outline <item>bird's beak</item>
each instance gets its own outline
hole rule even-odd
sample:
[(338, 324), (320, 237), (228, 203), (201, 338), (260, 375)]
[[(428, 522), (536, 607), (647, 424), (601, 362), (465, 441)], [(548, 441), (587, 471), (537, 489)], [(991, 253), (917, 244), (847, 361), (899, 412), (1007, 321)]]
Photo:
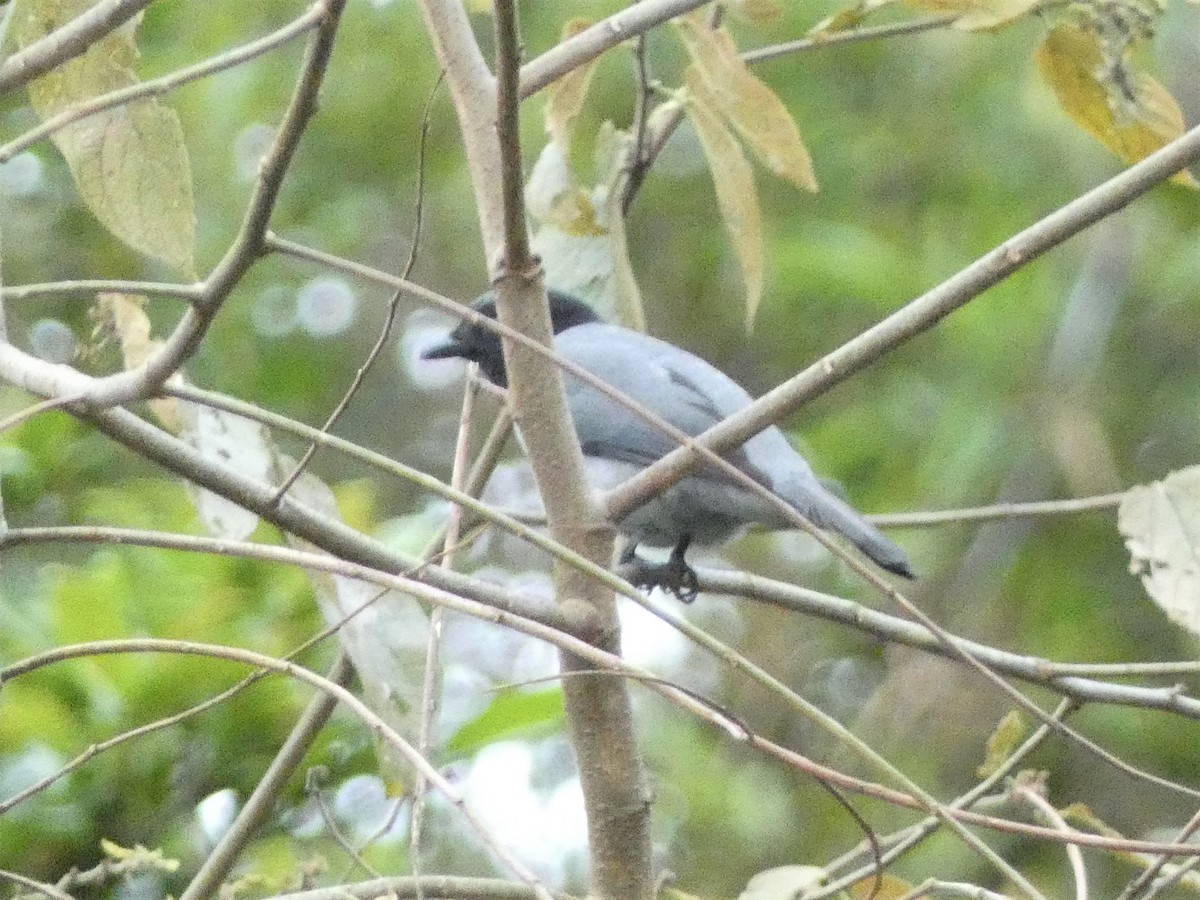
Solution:
[(421, 352), (421, 358), (425, 360), (452, 358), (465, 358), (466, 355), (464, 346), (452, 338), (444, 342), (433, 346)]

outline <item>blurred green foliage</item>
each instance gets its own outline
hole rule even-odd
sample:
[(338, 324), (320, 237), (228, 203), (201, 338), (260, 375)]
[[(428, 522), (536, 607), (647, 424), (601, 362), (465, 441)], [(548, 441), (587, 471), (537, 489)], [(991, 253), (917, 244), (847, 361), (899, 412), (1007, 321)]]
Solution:
[[(813, 197), (758, 175), (769, 239), (766, 293), (754, 334), (744, 333), (740, 282), (695, 137), (681, 127), (635, 202), (627, 230), (652, 332), (701, 353), (757, 391), (778, 383), (1120, 167), (1061, 114), (1031, 64), (1043, 25), (1029, 20), (995, 34), (935, 33), (814, 50), (756, 67), (796, 116), (823, 190)], [(865, 510), (938, 508), (1104, 492), (1160, 477), (1197, 459), (1200, 368), (1200, 205), (1192, 192), (1163, 186), (1108, 222), (1041, 259), (805, 409), (793, 424), (796, 443)], [(1157, 660), (1193, 656), (1196, 646), (1151, 605), (1127, 567), (1112, 513), (901, 533), (921, 575), (911, 595), (951, 630), (1010, 649), (1071, 661)], [(279, 234), (395, 272), (408, 254), (417, 184), (416, 134), (437, 70), (414, 3), (350, 3), (316, 118), (304, 138), (271, 225)], [(46, 545), (5, 551), (0, 589), (0, 660), (7, 662), (72, 641), (143, 635), (223, 642), (281, 656), (321, 627), (303, 574), (236, 560), (132, 548)], [(99, 860), (99, 839), (162, 848), (183, 858), (182, 880), (200, 858), (192, 810), (205, 795), (228, 786), (247, 796), (308, 695), (282, 679), (268, 679), (204, 715), (109, 751), (0, 820), (0, 866), (48, 880)], [(731, 897), (756, 870), (789, 863), (819, 863), (862, 836), (821, 789), (668, 709), (639, 719), (658, 799), (655, 830), (683, 889)], [(742, 604), (739, 646), (806, 695), (836, 697), (847, 658), (869, 687), (841, 716), (939, 796), (965, 788), (1006, 702), (976, 679), (911, 653), (880, 648), (861, 635)], [(0, 798), (103, 739), (210, 697), (246, 673), (226, 664), (192, 657), (117, 656), (60, 664), (5, 685), (0, 693)], [(358, 284), (353, 327), (330, 337), (262, 323), (269, 290), (297, 291), (321, 271), (288, 259), (258, 264), (234, 293), (188, 372), (192, 380), (316, 424), (330, 412), (379, 331), (386, 295)], [(58, 412), (8, 432), (0, 456), (6, 515), (10, 525), (106, 524), (189, 532), (199, 529), (185, 487)], [(196, 183), (200, 272), (218, 260), (239, 225), (249, 187), (238, 157), (253, 128), (277, 123), (302, 51), (299, 44), (175, 92), (166, 100), (182, 117)], [(62, 161), (45, 142), (33, 151), (43, 170), (37, 191), (3, 198), (6, 284), (95, 277), (169, 278), (104, 232), (81, 206)], [(414, 279), (462, 300), (477, 294), (486, 275), (456, 121), (444, 94), (434, 103), (425, 173), (425, 224)], [(448, 473), (456, 390), (418, 391), (389, 351), (352, 405), (339, 433), (440, 474)], [(297, 4), (151, 4), (142, 27), (143, 76), (157, 75), (262, 34), (296, 13)], [(1186, 800), (1130, 780), (1060, 740), (1038, 753), (1056, 802), (1082, 801), (1129, 835), (1183, 822)], [(1199, 763), (1194, 723), (1159, 713), (1089, 708), (1074, 724), (1130, 762), (1188, 781)], [(760, 690), (724, 673), (708, 691), (767, 735), (844, 766), (852, 762)], [(1174, 2), (1161, 25), (1159, 74), (1195, 123), (1200, 110), (1196, 7)], [(416, 491), (321, 452), (313, 467), (333, 484), (371, 485), (365, 527), (420, 509)], [(605, 118), (627, 127), (632, 109), (630, 53), (618, 47), (599, 66), (580, 133), (593, 134)], [(374, 768), (370, 740), (352, 720), (338, 717), (309, 757), (342, 779)], [(286, 839), (277, 822), (252, 853), (282, 886), (316, 855), (339, 859), (328, 837)], [(741, 566), (863, 598), (863, 590), (828, 567), (815, 574), (754, 539), (732, 552)], [(786, 4), (771, 27), (732, 26), (746, 48), (791, 39), (835, 9), (810, 0)], [(955, 842), (940, 836), (899, 870), (914, 878), (953, 870), (985, 882), (993, 876)], [(36, 320), (58, 318), (87, 340), (86, 300), (37, 300), (11, 306), (8, 332), (22, 342)], [(523, 8), (527, 56), (553, 45), (566, 13), (561, 4), (528, 2)], [(1007, 840), (997, 845), (1064, 896), (1060, 850)], [(673, 84), (683, 58), (674, 37), (660, 28), (647, 41), (654, 75)], [(0, 130), (9, 138), (34, 124), (23, 96), (0, 105)], [(526, 154), (531, 161), (544, 140), (536, 97), (524, 115)], [(909, 821), (908, 814), (856, 801), (880, 829)], [(1129, 873), (1096, 857), (1097, 897)], [(164, 333), (180, 313), (173, 301), (153, 300), (150, 316)], [(97, 372), (120, 365), (112, 348), (99, 348), (80, 365)], [(619, 3), (575, 2), (569, 15), (605, 16)], [(5, 386), (0, 410), (18, 411), (29, 397)], [(397, 850), (372, 859), (391, 871), (405, 864)], [(303, 658), (319, 669), (331, 657), (326, 647)], [(489, 20), (475, 17), (476, 33), (489, 45)], [(302, 807), (302, 787), (294, 784), (285, 803)]]

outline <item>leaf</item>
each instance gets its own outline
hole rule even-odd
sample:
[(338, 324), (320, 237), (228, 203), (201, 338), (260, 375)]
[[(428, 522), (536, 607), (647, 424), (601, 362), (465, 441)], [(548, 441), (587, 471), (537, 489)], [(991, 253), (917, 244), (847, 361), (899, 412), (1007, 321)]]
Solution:
[(826, 873), (821, 867), (800, 865), (788, 865), (765, 870), (752, 876), (737, 900), (790, 900), (803, 891), (818, 887), (824, 883)]
[(461, 727), (448, 741), (446, 749), (455, 754), (468, 755), (489, 744), (519, 736), (529, 736), (533, 733), (547, 733), (558, 730), (565, 717), (562, 690), (558, 687), (539, 691), (501, 690), (481, 714)]
[(778, 0), (730, 0), (728, 5), (731, 12), (739, 18), (757, 26), (763, 26), (773, 24), (780, 16), (780, 6)]
[[(99, 295), (88, 315), (96, 322), (97, 329), (115, 336), (120, 345), (126, 371), (140, 366), (162, 347), (162, 341), (151, 338), (151, 325), (145, 311), (146, 299), (139, 295), (106, 292)], [(157, 398), (149, 401), (149, 406), (163, 427), (175, 434), (179, 434), (184, 426), (178, 402), (171, 398)]]
[[(205, 458), (235, 470), (240, 474), (259, 481), (267, 481), (272, 471), (273, 446), (267, 429), (257, 422), (200, 404), (184, 402), (180, 404), (183, 426), (180, 437)], [(214, 536), (230, 540), (243, 540), (249, 537), (258, 526), (258, 515), (240, 504), (188, 482), (197, 512), (207, 531)]]
[(856, 883), (849, 888), (848, 896), (854, 900), (866, 900), (870, 898), (874, 900), (901, 900), (912, 895), (914, 891), (914, 885), (885, 872), (880, 880), (871, 875)]
[(859, 27), (869, 14), (879, 9), (896, 2), (896, 0), (860, 0), (860, 2), (845, 8), (822, 20), (810, 28), (806, 34), (810, 38), (818, 40), (822, 38)]
[[(544, 111), (545, 128), (555, 143), (561, 147), (564, 153), (568, 152), (575, 123), (583, 106), (599, 56), (595, 57), (557, 80), (547, 90), (548, 98)], [(562, 29), (562, 40), (567, 40), (594, 24), (590, 19), (576, 18), (567, 22)]]
[(695, 76), (687, 82), (694, 93), (696, 83), (701, 82), (711, 98), (712, 109), (727, 119), (765, 167), (777, 176), (799, 187), (815, 192), (818, 188), (810, 157), (791, 114), (772, 89), (751, 73), (740, 57), (731, 37), (725, 28), (708, 28), (706, 13), (702, 11), (678, 18), (674, 22), (691, 59)]
[[(630, 308), (640, 310), (640, 302), (624, 242), (624, 225), (619, 208), (610, 210), (612, 177), (589, 193), (580, 186), (568, 166), (563, 148), (552, 140), (543, 149), (531, 172), (526, 188), (526, 200), (530, 214), (541, 222), (532, 240), (533, 249), (542, 259), (547, 285), (572, 292), (589, 300), (606, 318), (614, 314), (625, 324), (638, 328), (638, 320), (629, 319)], [(605, 156), (603, 172), (621, 164), (623, 142), (609, 125), (613, 134), (606, 138), (604, 128), (600, 137), (608, 143), (606, 152), (616, 155), (611, 159)]]
[(991, 31), (996, 30), (1030, 14), (1041, 6), (1044, 0), (908, 0), (909, 5), (915, 8), (945, 13), (960, 13), (951, 26), (956, 29), (966, 31)]
[(1027, 728), (1023, 717), (1019, 711), (1014, 709), (1008, 712), (1000, 721), (988, 739), (985, 758), (976, 771), (978, 778), (987, 778), (997, 771), (1012, 754), (1025, 735)]
[[(1127, 163), (1139, 161), (1184, 133), (1185, 121), (1176, 101), (1164, 87), (1146, 73), (1131, 69), (1123, 60), (1108, 61), (1101, 35), (1075, 22), (1054, 26), (1036, 51), (1036, 60), (1043, 78), (1054, 92), (1063, 111), (1074, 121)], [(1187, 171), (1174, 175), (1171, 181), (1194, 188), (1200, 186)]]
[[(420, 706), (430, 617), (412, 596), (353, 578), (309, 568), (308, 575), (324, 620), (329, 626), (338, 625), (338, 642), (349, 656), (363, 685), (365, 697), (372, 710), (401, 733), (413, 733)], [(336, 523), (343, 521), (334, 493), (326, 483), (307, 471), (298, 478), (287, 496)], [(397, 774), (411, 771), (390, 746), (380, 742), (378, 749), (384, 763), (388, 782), (396, 780)], [(274, 449), (273, 454), (273, 480), (277, 482), (292, 472), (296, 461)], [(284, 534), (289, 547), (324, 555), (324, 551), (293, 535)]]
[(690, 94), (686, 97), (686, 109), (706, 156), (716, 189), (718, 204), (741, 268), (746, 287), (746, 316), (747, 328), (753, 323), (763, 291), (765, 261), (763, 229), (753, 172), (739, 144), (714, 110), (712, 99), (694, 66), (689, 66), (684, 78)]
[(1173, 472), (1161, 481), (1132, 488), (1125, 494), (1118, 511), (1118, 526), (1130, 554), (1130, 571), (1140, 577), (1147, 592), (1172, 620), (1195, 633), (1200, 633), (1200, 465)]
[[(163, 261), (190, 278), (194, 278), (194, 208), (189, 160), (177, 114), (154, 98), (145, 98), (92, 115), (55, 132), (52, 138), (67, 163), (85, 204), (109, 231), (136, 250)], [(139, 83), (133, 68), (137, 55), (132, 24), (115, 30), (90, 45), (86, 50), (28, 85), (32, 107), (44, 120), (94, 97)], [(24, 48), (93, 6), (89, 0), (18, 0), (13, 19), (19, 47)]]

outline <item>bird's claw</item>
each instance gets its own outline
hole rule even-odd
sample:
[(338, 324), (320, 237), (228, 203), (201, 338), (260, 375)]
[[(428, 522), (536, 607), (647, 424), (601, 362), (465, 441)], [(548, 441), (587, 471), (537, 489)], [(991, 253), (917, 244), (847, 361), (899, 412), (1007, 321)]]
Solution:
[(698, 595), (699, 585), (696, 572), (683, 560), (673, 555), (666, 563), (654, 564), (637, 557), (631, 561), (634, 568), (633, 577), (629, 580), (637, 587), (647, 589), (660, 588), (674, 596), (683, 603), (692, 603)]

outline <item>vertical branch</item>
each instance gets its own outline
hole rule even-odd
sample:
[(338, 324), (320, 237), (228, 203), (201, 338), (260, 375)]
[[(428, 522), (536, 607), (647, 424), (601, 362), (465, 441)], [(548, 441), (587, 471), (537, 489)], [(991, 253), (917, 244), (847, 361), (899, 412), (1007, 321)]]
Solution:
[[(636, 742), (627, 686), (621, 679), (589, 673), (591, 666), (575, 654), (561, 652), (564, 700), (588, 819), (592, 896), (606, 900), (648, 900), (653, 894), (649, 854), (649, 799)], [(503, 342), (513, 414), (524, 439), (553, 538), (601, 566), (612, 558), (613, 528), (603, 520), (586, 486), (582, 456), (565, 401), (561, 373), (547, 359), (506, 338)], [(503, 203), (504, 255), (497, 279), (499, 320), (547, 346), (552, 340), (540, 263), (531, 253), (524, 209), (519, 127), (520, 39), (514, 0), (496, 0), (496, 130), (500, 161), (500, 194)], [(601, 583), (555, 561), (556, 598), (590, 624), (590, 642), (604, 650), (619, 652), (620, 643), (614, 596)]]

